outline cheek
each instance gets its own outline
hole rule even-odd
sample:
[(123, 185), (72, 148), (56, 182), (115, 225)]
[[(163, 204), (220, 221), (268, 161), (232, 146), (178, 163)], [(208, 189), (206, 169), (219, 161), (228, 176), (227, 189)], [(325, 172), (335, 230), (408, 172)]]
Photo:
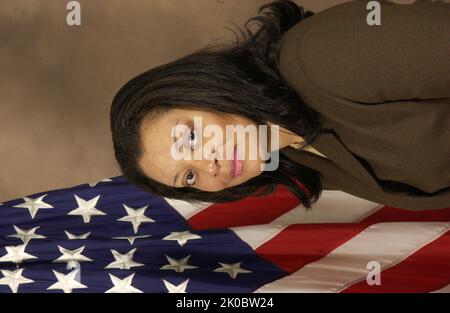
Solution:
[(229, 187), (228, 185), (224, 184), (224, 183), (212, 178), (207, 177), (203, 179), (202, 180), (201, 184), (199, 183), (197, 187), (198, 188), (204, 191), (213, 192), (217, 192)]
[(246, 160), (244, 164), (244, 174), (245, 179), (249, 179), (259, 175), (262, 171), (261, 168), (261, 164), (263, 164), (264, 163), (260, 160)]

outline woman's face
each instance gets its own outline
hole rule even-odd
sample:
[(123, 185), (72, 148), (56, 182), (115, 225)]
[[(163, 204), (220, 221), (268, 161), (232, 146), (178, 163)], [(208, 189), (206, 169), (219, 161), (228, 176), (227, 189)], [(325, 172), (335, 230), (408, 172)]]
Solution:
[[(205, 191), (215, 192), (241, 184), (261, 173), (264, 160), (258, 152), (250, 154), (250, 147), (254, 151), (255, 147), (266, 146), (264, 141), (259, 140), (259, 129), (257, 124), (242, 116), (214, 111), (201, 111), (194, 109), (172, 109), (163, 115), (152, 119), (143, 119), (140, 130), (141, 142), (144, 151), (143, 156), (139, 161), (139, 165), (147, 176), (163, 184), (179, 188), (187, 186)], [(241, 146), (238, 142), (239, 132), (234, 131), (231, 135), (227, 135), (226, 125), (234, 126), (239, 125), (256, 129), (256, 136), (250, 132), (246, 132)], [(245, 148), (245, 152), (240, 152), (242, 162), (234, 162), (236, 146)], [(208, 134), (207, 126), (214, 131)], [(196, 120), (198, 125), (193, 125)], [(193, 154), (197, 152), (197, 158)], [(216, 135), (221, 132), (222, 136)], [(222, 157), (219, 156), (222, 150)]]

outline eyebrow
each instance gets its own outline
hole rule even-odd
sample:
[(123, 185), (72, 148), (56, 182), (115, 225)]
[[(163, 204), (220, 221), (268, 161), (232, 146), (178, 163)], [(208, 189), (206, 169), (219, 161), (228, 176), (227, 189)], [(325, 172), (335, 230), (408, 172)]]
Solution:
[(173, 187), (177, 187), (175, 185), (179, 175), (178, 172), (174, 177), (173, 183)]
[[(175, 185), (179, 175), (178, 173), (174, 176), (173, 183), (173, 187), (177, 187)], [(175, 135), (173, 138), (174, 144), (175, 144), (177, 139)], [(176, 129), (177, 126), (179, 121), (178, 119), (174, 127)]]

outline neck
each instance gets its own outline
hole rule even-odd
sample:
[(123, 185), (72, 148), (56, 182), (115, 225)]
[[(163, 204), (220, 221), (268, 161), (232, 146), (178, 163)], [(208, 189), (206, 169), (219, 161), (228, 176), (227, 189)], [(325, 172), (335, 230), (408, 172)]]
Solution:
[[(296, 134), (280, 126), (279, 127), (279, 140), (278, 149), (282, 149), (292, 144), (294, 144), (298, 143), (302, 144), (304, 143), (304, 139)], [(270, 136), (268, 141), (269, 151), (272, 152), (277, 148), (272, 147), (271, 140), (271, 136)], [(272, 123), (268, 122), (269, 127), (270, 126), (275, 125)]]

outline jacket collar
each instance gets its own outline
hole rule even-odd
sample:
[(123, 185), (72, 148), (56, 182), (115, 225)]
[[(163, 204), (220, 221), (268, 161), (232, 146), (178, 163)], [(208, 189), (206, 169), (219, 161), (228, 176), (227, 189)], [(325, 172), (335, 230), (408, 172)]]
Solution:
[(318, 156), (312, 155), (311, 153), (295, 149), (291, 147), (284, 149), (287, 156), (295, 159), (295, 154), (299, 153), (309, 159), (307, 166), (310, 165), (317, 165), (316, 170), (321, 168), (320, 167), (321, 162), (329, 162), (331, 161), (336, 164), (339, 168), (348, 173), (353, 177), (358, 180), (377, 189), (381, 189), (380, 185), (377, 183), (376, 178), (370, 173), (373, 172), (367, 163), (367, 169), (360, 160), (349, 150), (345, 146), (334, 131), (330, 133), (322, 133), (311, 146), (326, 156), (328, 160)]

